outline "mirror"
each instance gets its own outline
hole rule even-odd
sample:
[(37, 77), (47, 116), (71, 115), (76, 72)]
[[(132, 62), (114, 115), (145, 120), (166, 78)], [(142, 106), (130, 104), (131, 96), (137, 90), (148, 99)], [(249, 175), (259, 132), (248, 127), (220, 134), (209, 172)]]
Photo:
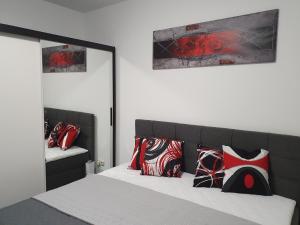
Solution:
[[(97, 173), (113, 166), (113, 137), (112, 118), (113, 96), (113, 58), (111, 52), (90, 48), (49, 41), (41, 40), (41, 60), (43, 103), (45, 110), (45, 148), (47, 189), (49, 190), (83, 177), (85, 169), (87, 173)], [(85, 153), (80, 151), (81, 148), (89, 151), (86, 156), (79, 157)], [(58, 126), (59, 121), (63, 123), (62, 127)], [(86, 164), (82, 162), (90, 161)], [(51, 142), (57, 142), (53, 145)]]

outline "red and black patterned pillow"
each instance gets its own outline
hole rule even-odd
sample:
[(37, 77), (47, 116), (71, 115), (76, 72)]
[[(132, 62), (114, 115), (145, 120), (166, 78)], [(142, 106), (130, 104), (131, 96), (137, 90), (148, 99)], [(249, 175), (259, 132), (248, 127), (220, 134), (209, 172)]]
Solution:
[(143, 161), (144, 154), (141, 153), (142, 148), (141, 147), (143, 138), (136, 136), (135, 139), (135, 143), (134, 150), (130, 165), (129, 167), (132, 169), (136, 170), (140, 170), (142, 165)]
[(161, 138), (150, 138), (148, 139), (143, 139), (142, 144), (142, 150), (141, 150), (144, 155), (144, 160), (142, 164), (141, 171), (141, 175), (161, 176), (170, 177), (181, 177), (182, 152), (182, 148), (183, 142), (181, 141), (172, 140)]
[(76, 125), (68, 124), (58, 137), (57, 144), (62, 150), (66, 150), (69, 149), (77, 138), (80, 132), (80, 127)]
[(222, 150), (214, 149), (215, 148), (201, 147), (199, 144), (197, 150), (198, 151), (198, 155), (197, 166), (193, 186), (196, 187), (207, 187), (211, 188), (213, 187), (218, 188), (222, 188), (222, 184), (224, 175), (223, 164), (223, 155)]
[(51, 132), (49, 137), (48, 140), (48, 148), (52, 148), (56, 146), (57, 146), (57, 142), (59, 137), (66, 127), (66, 125), (62, 122), (58, 122), (60, 123), (57, 123)]
[(225, 175), (223, 181), (223, 185), (222, 192), (230, 192), (251, 194), (266, 195), (272, 195), (269, 183), (268, 168), (269, 170), (269, 152), (265, 150), (261, 149), (255, 151), (249, 152), (238, 149), (239, 150), (235, 150), (228, 146), (223, 146), (224, 162)]

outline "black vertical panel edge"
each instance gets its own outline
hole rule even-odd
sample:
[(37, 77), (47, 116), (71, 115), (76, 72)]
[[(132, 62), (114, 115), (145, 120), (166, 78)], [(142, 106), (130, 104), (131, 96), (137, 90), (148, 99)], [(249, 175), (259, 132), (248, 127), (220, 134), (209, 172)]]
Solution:
[(113, 110), (111, 106), (110, 111), (110, 126), (113, 126), (113, 118), (112, 114)]
[(116, 50), (114, 46), (112, 53), (113, 61), (112, 65), (113, 66), (112, 70), (113, 68), (113, 119), (112, 123), (113, 127), (113, 167), (117, 166), (116, 165)]
[(68, 44), (76, 45), (89, 48), (97, 49), (113, 53), (112, 54), (112, 69), (113, 75), (112, 73), (113, 93), (113, 116), (112, 120), (113, 136), (113, 166), (116, 166), (116, 51), (114, 46), (111, 46), (102, 44), (68, 37), (49, 33), (33, 30), (15, 26), (0, 23), (0, 32), (28, 37), (57, 42)]

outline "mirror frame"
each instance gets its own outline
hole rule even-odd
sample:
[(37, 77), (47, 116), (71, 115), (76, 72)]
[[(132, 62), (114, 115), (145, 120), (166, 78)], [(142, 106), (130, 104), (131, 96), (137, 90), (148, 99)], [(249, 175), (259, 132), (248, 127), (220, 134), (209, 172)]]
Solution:
[(73, 38), (59, 35), (38, 31), (24, 28), (5, 24), (0, 23), (0, 32), (5, 33), (23, 36), (27, 37), (36, 38), (40, 40), (44, 40), (63, 43), (81, 46), (84, 47), (96, 49), (106, 51), (112, 53), (112, 76), (113, 98), (113, 103), (111, 111), (110, 121), (113, 131), (113, 167), (117, 166), (116, 165), (116, 47), (102, 44)]

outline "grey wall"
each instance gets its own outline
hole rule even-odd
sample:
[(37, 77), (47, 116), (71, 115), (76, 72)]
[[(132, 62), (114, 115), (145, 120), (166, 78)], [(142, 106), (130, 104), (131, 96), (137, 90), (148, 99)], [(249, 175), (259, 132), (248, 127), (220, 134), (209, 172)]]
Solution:
[[(80, 13), (37, 0), (20, 1), (14, 0), (0, 0), (0, 21), (45, 31), (77, 37), (82, 36), (91, 41), (115, 45), (117, 49), (117, 124), (117, 156), (118, 162), (129, 161), (132, 152), (134, 129), (134, 119), (141, 118), (174, 121), (184, 123), (191, 123), (232, 128), (289, 134), (300, 135), (299, 127), (300, 123), (298, 98), (300, 91), (298, 84), (300, 80), (299, 76), (298, 55), (300, 48), (297, 44), (300, 33), (300, 27), (298, 27), (300, 2), (296, 0), (283, 1), (279, 0), (266, 1), (256, 0), (229, 0), (222, 4), (217, 0), (206, 1), (202, 0), (151, 0), (130, 0), (85, 14)], [(152, 71), (152, 34), (154, 30), (230, 17), (275, 8), (280, 8), (277, 62), (268, 64), (243, 65), (157, 71)]]
[(51, 33), (79, 38), (84, 38), (83, 14), (42, 0), (0, 0), (0, 23), (8, 24), (41, 31)]
[[(140, 118), (223, 127), (288, 134), (300, 135), (300, 106), (299, 102), (300, 90), (299, 86), (300, 80), (299, 53), (300, 47), (297, 43), (300, 35), (299, 14), (300, 0), (290, 0), (286, 1), (278, 0), (267, 1), (255, 0), (228, 0), (224, 2), (216, 0), (207, 1), (203, 0), (150, 0), (129, 0), (122, 3), (86, 14), (86, 33), (89, 40), (116, 45), (117, 49), (117, 125), (117, 156), (118, 162), (129, 161), (133, 150), (134, 120)], [(247, 14), (276, 8), (280, 8), (277, 63), (225, 66), (187, 69), (180, 69), (152, 71), (152, 35), (155, 30)]]

